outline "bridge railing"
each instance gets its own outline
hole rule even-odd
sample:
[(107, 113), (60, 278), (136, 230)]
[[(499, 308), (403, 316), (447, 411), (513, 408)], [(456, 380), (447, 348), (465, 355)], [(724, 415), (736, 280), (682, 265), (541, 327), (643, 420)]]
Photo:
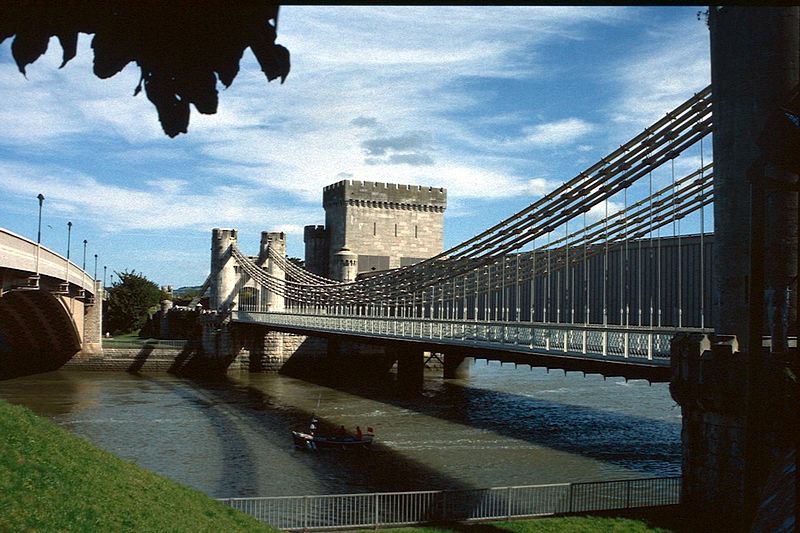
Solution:
[[(616, 359), (624, 361), (669, 366), (670, 342), (677, 331), (673, 328), (657, 328), (633, 326), (549, 323), (464, 321), (443, 319), (311, 314), (249, 311), (245, 308), (233, 311), (232, 320), (327, 333), (340, 333), (374, 337), (429, 341), (445, 344), (464, 345), (506, 349), (517, 352), (539, 353), (543, 352), (588, 358)], [(698, 328), (696, 332), (707, 332)], [(683, 332), (691, 330), (683, 328)]]
[(662, 477), (622, 480), (504, 487), (464, 490), (399, 492), (329, 495), (220, 499), (224, 503), (275, 527), (286, 530), (311, 530), (344, 529), (421, 524), (444, 521), (456, 521), (505, 520), (517, 518), (679, 504), (681, 477)]
[[(3, 259), (1, 266), (25, 272), (35, 273), (37, 269), (37, 243), (0, 227), (0, 255)], [(41, 245), (39, 250), (38, 271), (42, 275), (69, 282), (93, 294), (95, 290), (93, 278), (74, 263)]]

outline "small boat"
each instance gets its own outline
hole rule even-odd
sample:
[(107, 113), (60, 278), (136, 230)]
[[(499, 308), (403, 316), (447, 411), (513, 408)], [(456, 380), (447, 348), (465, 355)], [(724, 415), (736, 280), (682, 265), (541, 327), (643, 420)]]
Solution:
[(374, 435), (370, 433), (365, 434), (359, 439), (353, 436), (336, 436), (320, 435), (296, 431), (292, 431), (292, 436), (295, 448), (315, 450), (320, 449), (369, 449), (374, 440)]
[[(308, 432), (292, 431), (293, 444), (296, 448), (313, 450), (322, 449), (368, 449), (374, 441), (374, 433), (371, 427), (367, 427), (367, 433), (363, 434), (358, 426), (356, 436), (348, 435), (345, 430), (343, 425), (336, 435), (328, 435), (316, 434), (319, 421), (315, 414), (311, 417)], [(317, 410), (319, 407), (319, 398), (317, 404)]]

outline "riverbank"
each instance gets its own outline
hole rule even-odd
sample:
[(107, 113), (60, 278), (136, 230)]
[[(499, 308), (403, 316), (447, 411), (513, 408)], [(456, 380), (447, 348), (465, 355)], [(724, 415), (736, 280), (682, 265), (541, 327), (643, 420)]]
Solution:
[(0, 531), (276, 531), (248, 516), (241, 514), (201, 493), (154, 474), (104, 451), (24, 408), (0, 401), (0, 484)]

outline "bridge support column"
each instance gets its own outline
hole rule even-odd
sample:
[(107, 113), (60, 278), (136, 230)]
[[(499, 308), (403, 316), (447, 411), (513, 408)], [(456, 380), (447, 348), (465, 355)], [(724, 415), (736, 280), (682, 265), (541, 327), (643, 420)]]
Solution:
[(672, 342), (672, 363), (673, 375), (670, 385), (671, 395), (681, 407), (682, 417), (683, 473), (682, 498), (687, 514), (696, 521), (695, 526), (705, 530), (741, 531), (744, 518), (742, 507), (744, 489), (745, 397), (743, 392), (746, 388), (746, 363), (744, 354), (739, 352), (736, 337), (710, 337), (705, 334), (678, 335)]
[(443, 370), (443, 379), (465, 379), (469, 378), (470, 372), (470, 366), (474, 363), (474, 358), (452, 353), (444, 353)]
[(397, 360), (397, 380), (400, 387), (408, 391), (417, 391), (421, 390), (424, 382), (424, 371), (425, 367), (423, 350), (415, 347), (393, 347), (387, 348)]
[(684, 369), (672, 386), (683, 411), (684, 469), (684, 502), (696, 507), (718, 530), (728, 523), (732, 530), (750, 529), (771, 466), (771, 456), (781, 451), (774, 438), (781, 432), (779, 420), (785, 412), (798, 410), (790, 394), (780, 398), (763, 383), (776, 379), (775, 354), (766, 353), (761, 346), (762, 334), (772, 336), (774, 352), (787, 350), (787, 329), (795, 323), (797, 300), (789, 287), (796, 283), (798, 239), (797, 193), (790, 191), (798, 176), (781, 166), (780, 147), (786, 140), (771, 121), (780, 114), (800, 80), (800, 7), (709, 7), (714, 126), (714, 228), (715, 330), (718, 335), (735, 335), (746, 354), (729, 356), (711, 343), (711, 349), (690, 348)]
[[(259, 263), (262, 263), (262, 255), (267, 266), (267, 270), (269, 275), (280, 280), (285, 280), (286, 273), (284, 269), (279, 266), (275, 260), (269, 258), (269, 250), (281, 257), (285, 257), (286, 245), (285, 234), (281, 232), (262, 232), (261, 237), (261, 251), (259, 255)], [(285, 297), (281, 294), (270, 290), (266, 294), (265, 300), (267, 312), (283, 312), (285, 309)]]
[(254, 372), (266, 372), (279, 371), (288, 357), (285, 352), (284, 342), (285, 334), (281, 332), (272, 331), (261, 328), (253, 328), (248, 333), (248, 342), (250, 349), (249, 371)]
[(224, 312), (231, 308), (238, 298), (237, 283), (238, 278), (231, 253), (231, 246), (236, 244), (237, 238), (236, 229), (227, 229), (213, 228), (212, 233), (210, 274), (211, 280), (209, 291), (209, 305), (211, 309), (220, 312)]
[(89, 355), (102, 354), (102, 330), (103, 324), (102, 315), (103, 299), (104, 295), (101, 281), (94, 281), (94, 299), (92, 303), (85, 302), (84, 307), (84, 320), (83, 327), (82, 354)]

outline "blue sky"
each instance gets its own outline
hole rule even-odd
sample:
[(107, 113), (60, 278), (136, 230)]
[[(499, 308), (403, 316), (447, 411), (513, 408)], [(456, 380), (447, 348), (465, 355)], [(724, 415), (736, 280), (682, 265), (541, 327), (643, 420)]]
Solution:
[[(46, 55), (28, 67), (26, 80), (11, 61), (10, 39), (0, 45), (0, 221), (0, 226), (35, 240), (39, 192), (45, 195), (42, 244), (65, 255), (68, 220), (73, 222), (71, 257), (81, 264), (83, 239), (87, 239), (87, 270), (92, 274), (94, 253), (110, 271), (136, 270), (159, 284), (200, 285), (208, 273), (211, 228), (237, 227), (241, 249), (255, 255), (261, 231), (287, 231), (288, 255), (303, 256), (302, 226), (323, 223), (322, 187), (345, 178), (447, 187), (450, 202), (445, 217), (445, 247), (457, 244), (527, 205), (613, 150), (710, 82), (708, 30), (696, 7), (335, 7), (289, 6), (281, 8), (277, 40), (292, 53), (292, 71), (284, 84), (268, 83), (248, 49), (232, 87), (221, 90), (218, 114), (202, 115), (193, 110), (188, 134), (171, 139), (162, 134), (155, 110), (143, 94), (132, 97), (139, 70), (132, 64), (115, 77), (101, 81), (92, 74), (91, 36), (80, 35), (78, 56), (60, 71), (61, 50), (54, 38)], [(676, 162), (682, 172), (697, 168), (698, 154), (689, 154)]]

